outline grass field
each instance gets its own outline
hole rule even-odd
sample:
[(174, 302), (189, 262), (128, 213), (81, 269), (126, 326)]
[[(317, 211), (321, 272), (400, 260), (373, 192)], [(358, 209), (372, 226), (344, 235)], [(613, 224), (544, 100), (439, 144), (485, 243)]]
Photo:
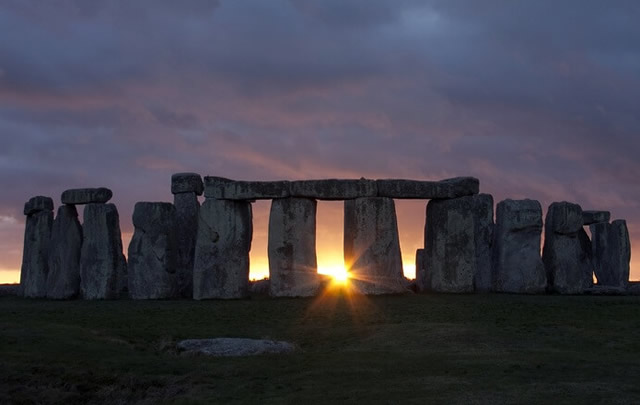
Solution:
[[(374, 297), (353, 297), (337, 294), (314, 299), (259, 299), (235, 301), (103, 301), (99, 302), (26, 300), (13, 297), (0, 298), (0, 403), (260, 403), (465, 403), (530, 403), (576, 404), (587, 403), (640, 403), (640, 297), (576, 297), (492, 295), (421, 295)], [(236, 358), (210, 358), (176, 353), (175, 342), (183, 338), (234, 337), (268, 338), (291, 341), (300, 346), (297, 354)]]

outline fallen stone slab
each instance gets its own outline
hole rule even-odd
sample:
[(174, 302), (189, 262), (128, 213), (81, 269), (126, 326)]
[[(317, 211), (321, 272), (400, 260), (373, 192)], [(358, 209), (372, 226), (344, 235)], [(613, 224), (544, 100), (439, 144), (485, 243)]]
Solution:
[(139, 202), (135, 204), (133, 217), (134, 233), (128, 248), (128, 286), (129, 294), (132, 299), (161, 299), (176, 298), (180, 295), (176, 272), (177, 262), (177, 243), (175, 230), (176, 218), (176, 210), (173, 204), (160, 202)]
[(95, 203), (106, 203), (112, 198), (113, 194), (111, 190), (107, 188), (102, 187), (100, 188), (86, 188), (70, 189), (63, 192), (61, 196), (61, 200), (63, 204), (72, 204), (77, 205)]
[(194, 193), (198, 196), (203, 194), (204, 189), (204, 185), (201, 176), (196, 173), (186, 172), (184, 173), (176, 173), (171, 176), (171, 190), (172, 194), (189, 193)]
[(80, 287), (80, 259), (83, 236), (82, 227), (78, 219), (78, 213), (74, 205), (64, 205), (59, 207), (56, 217), (53, 222), (51, 237), (49, 257), (49, 273), (47, 283), (47, 298), (56, 299), (69, 299), (78, 296)]
[(440, 181), (424, 181), (397, 179), (384, 179), (376, 180), (377, 195), (381, 197), (386, 197), (398, 199), (449, 199), (472, 195), (479, 193), (479, 180), (472, 177), (459, 177)]
[(604, 222), (610, 222), (610, 211), (583, 211), (583, 225), (587, 226), (592, 224)]
[(592, 246), (594, 270), (599, 285), (613, 286), (618, 287), (626, 287), (629, 280), (631, 249), (629, 235), (625, 220), (617, 220), (610, 223), (598, 223), (590, 225), (592, 237)]
[(249, 201), (265, 199), (285, 198), (290, 196), (289, 191), (289, 181), (236, 181), (220, 177), (206, 176), (204, 180), (205, 189), (204, 194), (206, 198), (212, 198), (226, 200), (238, 200)]
[(292, 181), (290, 185), (290, 197), (300, 197), (317, 199), (322, 200), (344, 200), (367, 197), (373, 197), (377, 196), (376, 181), (362, 178), (360, 179), (333, 179)]
[(296, 351), (296, 346), (290, 342), (259, 339), (237, 338), (213, 338), (211, 339), (189, 339), (180, 341), (176, 344), (178, 350), (188, 354), (200, 354), (218, 357), (230, 357), (251, 356), (273, 354), (289, 354)]
[(624, 287), (609, 286), (597, 285), (584, 289), (584, 293), (588, 295), (629, 295), (628, 289)]
[(545, 292), (547, 284), (545, 269), (540, 254), (540, 250), (542, 227), (542, 209), (540, 203), (534, 200), (513, 200), (509, 199), (498, 203), (496, 211), (496, 223), (494, 245), (494, 284), (496, 292), (535, 294)]
[(636, 281), (632, 281), (634, 282), (629, 282), (628, 287), (627, 285), (627, 290), (630, 296), (631, 295), (640, 295), (640, 282)]
[(395, 207), (393, 199), (381, 197), (368, 197), (345, 200), (344, 205), (344, 262), (347, 266), (350, 273), (350, 284), (357, 292), (368, 295), (403, 293), (408, 291), (405, 286), (402, 264)]
[(21, 295), (20, 292), (20, 284), (0, 284), (0, 297), (15, 296)]
[(317, 270), (316, 241), (316, 200), (304, 198), (273, 199), (271, 206), (269, 221), (268, 250), (270, 289), (270, 295), (276, 297), (303, 297), (317, 295), (319, 288), (319, 280)]
[(53, 211), (54, 207), (52, 198), (44, 196), (36, 196), (31, 198), (25, 203), (24, 208), (24, 215), (30, 215), (42, 211)]

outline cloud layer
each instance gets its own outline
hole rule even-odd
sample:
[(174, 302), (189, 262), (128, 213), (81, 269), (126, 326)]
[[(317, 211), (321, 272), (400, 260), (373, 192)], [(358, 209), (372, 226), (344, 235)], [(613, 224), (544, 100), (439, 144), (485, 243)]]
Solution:
[[(575, 201), (587, 209), (611, 209), (614, 218), (627, 218), (634, 245), (640, 246), (640, 102), (640, 27), (640, 3), (618, 0), (615, 7), (600, 1), (571, 0), (562, 2), (359, 0), (295, 1), (126, 1), (96, 2), (73, 0), (54, 2), (0, 0), (0, 189), (0, 275), (20, 267), (23, 222), (22, 204), (35, 193), (57, 197), (64, 189), (79, 186), (106, 186), (113, 189), (124, 233), (132, 232), (130, 217), (136, 200), (170, 200), (169, 174), (179, 171), (252, 179), (347, 177), (398, 177), (433, 179), (469, 174), (480, 178), (482, 190), (496, 198), (538, 198), (544, 206), (559, 200)], [(424, 203), (398, 207), (405, 261), (421, 242)], [(329, 235), (341, 225), (338, 210), (319, 231)], [(632, 278), (640, 279), (640, 250), (633, 251)], [(264, 218), (269, 207), (256, 207), (256, 218)], [(265, 241), (256, 233), (256, 250)]]

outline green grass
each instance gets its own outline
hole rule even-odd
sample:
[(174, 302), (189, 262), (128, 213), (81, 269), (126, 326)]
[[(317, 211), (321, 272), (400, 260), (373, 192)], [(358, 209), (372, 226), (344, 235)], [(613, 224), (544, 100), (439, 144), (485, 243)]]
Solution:
[[(319, 299), (260, 299), (236, 301), (103, 301), (99, 302), (27, 300), (9, 297), (0, 298), (0, 403), (260, 403), (294, 403), (299, 404), (349, 402), (374, 403), (537, 403), (569, 404), (588, 403), (640, 403), (640, 297), (587, 297), (487, 295), (425, 295), (354, 298), (338, 295)], [(237, 358), (210, 358), (176, 353), (175, 342), (183, 338), (234, 337), (267, 338), (295, 342), (300, 349), (296, 354)]]

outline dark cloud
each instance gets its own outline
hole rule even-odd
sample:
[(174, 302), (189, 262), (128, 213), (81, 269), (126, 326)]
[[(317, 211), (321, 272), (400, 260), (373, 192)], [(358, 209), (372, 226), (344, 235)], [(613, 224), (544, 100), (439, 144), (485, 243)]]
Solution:
[[(188, 170), (244, 179), (335, 177), (408, 177), (432, 179), (469, 174), (481, 177), (483, 190), (502, 198), (538, 197), (545, 206), (555, 200), (570, 199), (590, 208), (610, 208), (615, 216), (628, 218), (633, 238), (640, 243), (640, 200), (638, 151), (640, 147), (640, 27), (640, 2), (620, 0), (608, 3), (586, 0), (520, 2), (491, 0), (476, 2), (459, 0), (345, 1), (115, 1), (105, 2), (72, 0), (52, 2), (0, 1), (0, 188), (11, 191), (0, 196), (0, 236), (14, 253), (22, 238), (13, 231), (22, 224), (21, 206), (26, 199), (36, 193), (58, 196), (67, 187), (101, 185), (114, 188), (125, 234), (132, 232), (129, 216), (136, 200), (171, 200), (167, 185), (172, 172)], [(424, 214), (418, 203), (402, 210), (402, 223), (420, 223)], [(15, 254), (6, 254), (0, 269), (19, 266)], [(419, 225), (402, 242), (419, 238)], [(640, 262), (633, 273), (640, 279)]]

